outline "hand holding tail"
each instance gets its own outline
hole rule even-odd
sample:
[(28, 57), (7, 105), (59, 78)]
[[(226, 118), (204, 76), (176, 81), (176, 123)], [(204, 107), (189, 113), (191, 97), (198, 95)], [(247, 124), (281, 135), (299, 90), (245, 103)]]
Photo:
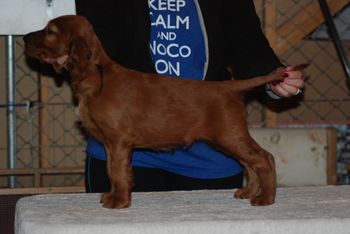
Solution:
[(276, 94), (281, 97), (289, 97), (297, 95), (301, 93), (304, 86), (305, 79), (305, 75), (304, 70), (310, 64), (299, 64), (301, 65), (293, 66), (288, 66), (284, 68), (279, 68), (275, 70), (275, 73), (278, 73), (283, 72), (283, 77), (285, 78), (281, 80), (276, 82), (273, 82), (269, 84), (269, 88)]

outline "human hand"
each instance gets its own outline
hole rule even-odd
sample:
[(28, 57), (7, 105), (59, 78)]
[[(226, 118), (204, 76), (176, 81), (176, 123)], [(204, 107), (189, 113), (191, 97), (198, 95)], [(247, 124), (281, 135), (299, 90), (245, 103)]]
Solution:
[(281, 97), (289, 97), (297, 95), (301, 93), (304, 86), (305, 74), (303, 70), (303, 69), (307, 67), (306, 63), (300, 65), (295, 67), (291, 66), (277, 68), (274, 72), (278, 72), (282, 70), (284, 71), (284, 77), (286, 78), (281, 81), (268, 84), (268, 87), (272, 92)]

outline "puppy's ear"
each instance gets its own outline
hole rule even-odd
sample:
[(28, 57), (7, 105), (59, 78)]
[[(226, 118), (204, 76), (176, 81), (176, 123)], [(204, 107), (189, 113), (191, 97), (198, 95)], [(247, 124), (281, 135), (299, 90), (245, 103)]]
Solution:
[(67, 70), (70, 71), (76, 71), (80, 73), (81, 74), (85, 73), (90, 63), (90, 61), (92, 56), (91, 47), (90, 49), (87, 41), (86, 38), (80, 37), (82, 36), (77, 36), (72, 40), (69, 51), (69, 56), (68, 54), (69, 59), (67, 65)]
[(96, 37), (92, 27), (85, 18), (80, 17), (79, 20), (81, 21), (79, 25), (79, 30), (74, 31), (76, 32), (71, 39), (69, 47), (68, 58), (68, 62), (66, 66), (66, 69), (74, 74), (78, 72), (80, 77), (85, 77), (87, 73), (90, 69), (94, 67), (93, 63), (96, 58), (97, 44)]

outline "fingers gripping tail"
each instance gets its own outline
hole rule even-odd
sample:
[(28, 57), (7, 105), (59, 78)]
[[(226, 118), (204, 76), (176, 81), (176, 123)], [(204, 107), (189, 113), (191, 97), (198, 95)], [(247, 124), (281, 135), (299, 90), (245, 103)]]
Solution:
[[(280, 69), (272, 73), (264, 76), (260, 76), (245, 80), (232, 80), (228, 82), (234, 83), (231, 86), (233, 90), (242, 91), (247, 90), (263, 85), (276, 81), (284, 80), (285, 76), (286, 78), (284, 69)], [(296, 71), (301, 70), (299, 71), (303, 70), (309, 66), (309, 64), (301, 64), (294, 66), (292, 70)]]

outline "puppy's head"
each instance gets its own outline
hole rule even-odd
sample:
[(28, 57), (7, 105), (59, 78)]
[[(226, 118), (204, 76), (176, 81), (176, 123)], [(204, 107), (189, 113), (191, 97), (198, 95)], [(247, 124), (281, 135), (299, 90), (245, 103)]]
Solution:
[(28, 56), (38, 59), (43, 62), (48, 63), (53, 65), (54, 69), (58, 72), (64, 68), (68, 70), (74, 70), (72, 69), (82, 70), (86, 69), (92, 58), (96, 47), (97, 39), (91, 25), (85, 18), (81, 16), (68, 15), (56, 18), (48, 22), (48, 23), (44, 29), (30, 33), (24, 36), (25, 47), (25, 51)]

